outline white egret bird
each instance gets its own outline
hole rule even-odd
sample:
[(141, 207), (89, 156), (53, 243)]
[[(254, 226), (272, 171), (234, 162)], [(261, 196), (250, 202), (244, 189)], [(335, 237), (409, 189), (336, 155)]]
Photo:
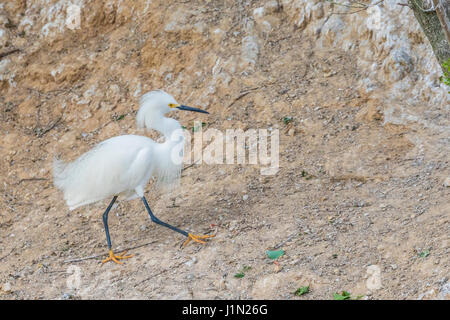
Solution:
[(121, 264), (120, 260), (129, 258), (133, 255), (115, 255), (112, 248), (108, 225), (108, 214), (119, 195), (129, 200), (140, 196), (152, 221), (182, 234), (187, 237), (184, 246), (191, 240), (201, 243), (206, 243), (202, 240), (215, 235), (194, 235), (173, 226), (158, 219), (152, 212), (144, 195), (144, 188), (152, 177), (156, 178), (158, 185), (169, 186), (178, 183), (181, 175), (182, 155), (184, 144), (181, 125), (174, 119), (163, 116), (171, 110), (184, 110), (207, 113), (207, 111), (178, 104), (170, 94), (159, 90), (148, 92), (141, 97), (139, 110), (137, 114), (137, 126), (154, 129), (162, 133), (165, 139), (164, 143), (158, 143), (147, 137), (135, 135), (124, 135), (111, 138), (100, 143), (92, 149), (71, 163), (65, 163), (60, 160), (54, 159), (54, 183), (56, 187), (63, 191), (65, 201), (71, 210), (106, 198), (113, 197), (103, 216), (103, 220), (109, 253), (109, 257), (101, 262), (111, 261)]

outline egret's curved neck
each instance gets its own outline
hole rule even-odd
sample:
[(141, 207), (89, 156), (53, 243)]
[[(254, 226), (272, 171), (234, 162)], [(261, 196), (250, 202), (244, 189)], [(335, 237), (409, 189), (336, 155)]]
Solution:
[(166, 142), (170, 140), (171, 136), (178, 130), (182, 130), (182, 128), (180, 124), (177, 120), (170, 118), (168, 118), (163, 116), (157, 120), (151, 122), (151, 129), (153, 129), (159, 131), (164, 137)]
[(155, 174), (157, 177), (157, 184), (163, 186), (168, 189), (178, 185), (180, 176), (184, 154), (184, 137), (182, 128), (180, 124), (177, 120), (170, 118), (163, 117), (158, 121), (153, 122), (151, 127), (164, 135), (165, 141), (164, 143), (157, 144), (157, 149), (156, 156), (158, 160), (155, 170)]

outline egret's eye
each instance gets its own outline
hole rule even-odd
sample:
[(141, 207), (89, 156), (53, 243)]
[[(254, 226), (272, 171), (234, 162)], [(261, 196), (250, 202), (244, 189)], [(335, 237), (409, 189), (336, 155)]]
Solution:
[(172, 103), (170, 103), (169, 106), (170, 108), (174, 108), (176, 105)]

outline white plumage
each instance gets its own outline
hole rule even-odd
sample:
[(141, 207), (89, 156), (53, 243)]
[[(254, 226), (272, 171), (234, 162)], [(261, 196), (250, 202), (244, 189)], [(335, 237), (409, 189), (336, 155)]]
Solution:
[(138, 127), (145, 127), (154, 129), (162, 133), (165, 138), (165, 143), (157, 143), (148, 137), (133, 135), (124, 135), (111, 138), (102, 142), (73, 162), (67, 164), (58, 159), (54, 159), (54, 183), (56, 187), (63, 191), (65, 201), (71, 210), (84, 205), (117, 195), (124, 196), (127, 200), (143, 196), (145, 187), (153, 175), (156, 179), (158, 185), (170, 188), (178, 184), (181, 172), (184, 143), (181, 126), (176, 120), (164, 117), (167, 112), (176, 108), (187, 107), (179, 105), (172, 96), (159, 90), (146, 93), (141, 99), (137, 119)]
[(175, 109), (209, 113), (202, 110), (178, 104), (172, 96), (160, 90), (150, 92), (142, 96), (140, 103), (140, 108), (137, 114), (137, 125), (161, 132), (166, 140), (162, 143), (158, 143), (145, 136), (130, 135), (117, 136), (104, 141), (71, 163), (65, 163), (60, 160), (54, 159), (54, 185), (63, 191), (65, 201), (71, 210), (84, 205), (112, 197), (111, 201), (103, 215), (103, 220), (109, 252), (109, 257), (103, 260), (102, 264), (108, 261), (118, 263), (133, 256), (124, 254), (118, 255), (114, 254), (108, 227), (108, 214), (118, 196), (124, 196), (127, 200), (140, 197), (152, 221), (179, 233), (187, 237), (185, 245), (192, 240), (201, 243), (205, 243), (204, 239), (214, 237), (214, 235), (194, 235), (160, 220), (154, 215), (144, 195), (144, 190), (151, 177), (156, 177), (157, 185), (171, 188), (179, 183), (184, 149), (184, 138), (181, 126), (176, 120), (164, 117), (167, 112)]

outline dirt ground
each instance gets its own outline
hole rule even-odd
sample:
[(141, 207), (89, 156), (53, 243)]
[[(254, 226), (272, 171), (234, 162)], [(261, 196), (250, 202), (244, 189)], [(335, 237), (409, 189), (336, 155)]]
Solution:
[[(14, 17), (27, 10), (22, 4), (4, 8), (11, 18), (10, 43), (0, 53), (16, 47), (22, 50), (1, 58), (15, 74), (14, 81), (0, 80), (0, 162), (0, 299), (333, 299), (333, 294), (344, 290), (361, 299), (449, 299), (449, 234), (450, 189), (448, 111), (424, 98), (412, 107), (425, 121), (386, 122), (387, 100), (382, 89), (368, 93), (359, 86), (365, 75), (350, 52), (331, 46), (316, 47), (316, 39), (297, 30), (281, 7), (273, 9), (267, 17), (273, 31), (249, 27), (248, 18), (259, 4), (243, 6), (233, 2), (213, 3), (137, 2), (133, 10), (110, 9), (100, 1), (92, 1), (89, 12), (82, 18), (82, 30), (67, 30), (49, 40), (32, 32), (20, 30)], [(181, 249), (184, 237), (151, 222), (140, 200), (120, 202), (110, 215), (109, 223), (113, 246), (117, 252), (128, 247), (134, 256), (122, 265), (100, 263), (108, 251), (101, 216), (109, 200), (70, 211), (52, 181), (52, 160), (57, 154), (69, 162), (102, 140), (124, 133), (145, 134), (136, 129), (135, 118), (140, 95), (158, 87), (174, 95), (179, 102), (209, 110), (208, 116), (180, 112), (174, 116), (189, 130), (195, 119), (206, 123), (204, 129), (271, 128), (280, 130), (280, 169), (275, 176), (261, 176), (259, 165), (195, 165), (183, 171), (180, 188), (168, 195), (161, 195), (149, 185), (146, 195), (156, 217), (196, 233), (216, 233), (216, 237), (204, 245), (193, 243)], [(268, 249), (283, 249), (286, 253), (275, 262), (265, 255)], [(294, 292), (302, 286), (310, 286), (310, 292), (298, 297)], [(245, 36), (253, 28), (259, 45), (252, 48), (252, 36)], [(234, 277), (245, 268), (245, 277)]]

